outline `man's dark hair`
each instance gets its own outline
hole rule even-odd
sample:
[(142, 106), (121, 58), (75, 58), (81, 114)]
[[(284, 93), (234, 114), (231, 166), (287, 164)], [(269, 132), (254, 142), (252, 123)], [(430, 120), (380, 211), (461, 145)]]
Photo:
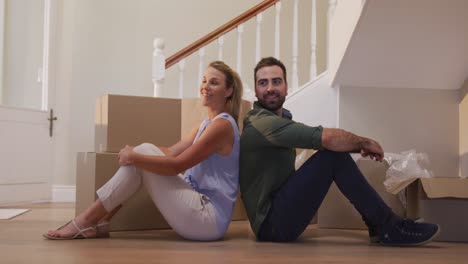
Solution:
[(262, 58), (257, 64), (254, 70), (254, 88), (256, 85), (257, 77), (256, 75), (257, 71), (264, 67), (273, 66), (278, 66), (282, 69), (283, 73), (283, 78), (285, 83), (287, 83), (286, 72), (286, 68), (283, 63), (279, 60), (273, 57), (264, 57), (266, 58)]

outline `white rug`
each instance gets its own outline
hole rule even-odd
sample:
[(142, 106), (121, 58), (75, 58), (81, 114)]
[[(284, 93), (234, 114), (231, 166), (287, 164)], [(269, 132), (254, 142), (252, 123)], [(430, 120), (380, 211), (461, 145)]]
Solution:
[(0, 220), (8, 220), (20, 215), (27, 212), (32, 209), (0, 209)]

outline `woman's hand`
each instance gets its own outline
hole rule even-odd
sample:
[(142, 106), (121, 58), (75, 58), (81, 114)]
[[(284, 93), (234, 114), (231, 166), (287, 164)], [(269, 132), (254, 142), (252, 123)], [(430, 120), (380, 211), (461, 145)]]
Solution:
[(125, 166), (132, 165), (133, 163), (133, 157), (135, 153), (133, 150), (134, 147), (132, 146), (127, 145), (119, 151), (118, 157), (119, 165), (121, 166)]

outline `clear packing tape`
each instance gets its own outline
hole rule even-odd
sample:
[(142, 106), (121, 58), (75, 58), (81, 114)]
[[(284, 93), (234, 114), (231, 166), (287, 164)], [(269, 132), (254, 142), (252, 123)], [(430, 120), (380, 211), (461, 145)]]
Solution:
[(429, 159), (427, 153), (418, 153), (414, 150), (403, 151), (401, 154), (386, 153), (385, 159), (390, 166), (386, 173), (386, 180), (384, 181), (384, 185), (387, 191), (393, 194), (397, 194), (402, 190), (410, 183), (415, 180), (419, 178), (428, 178), (433, 177), (432, 171), (428, 170), (429, 164)]

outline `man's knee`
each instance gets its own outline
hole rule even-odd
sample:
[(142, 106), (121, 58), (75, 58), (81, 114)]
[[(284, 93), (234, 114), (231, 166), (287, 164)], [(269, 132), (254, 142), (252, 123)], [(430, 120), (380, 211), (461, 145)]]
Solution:
[(319, 150), (321, 151), (316, 151), (318, 152), (313, 155), (317, 155), (317, 154), (333, 159), (346, 159), (351, 158), (350, 154), (347, 152), (339, 152), (328, 150)]

